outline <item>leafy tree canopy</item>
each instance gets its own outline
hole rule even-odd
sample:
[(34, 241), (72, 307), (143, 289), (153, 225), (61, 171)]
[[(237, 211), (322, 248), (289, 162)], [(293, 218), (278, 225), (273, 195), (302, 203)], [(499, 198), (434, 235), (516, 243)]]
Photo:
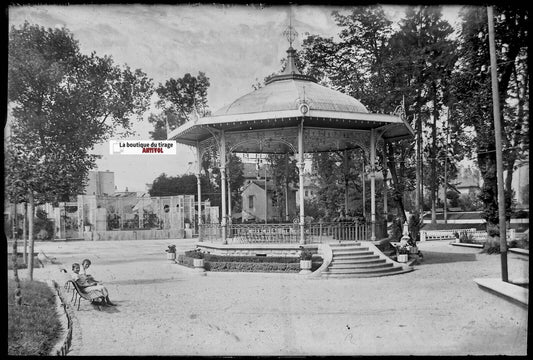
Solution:
[(159, 99), (156, 105), (163, 111), (157, 115), (152, 114), (148, 119), (150, 123), (154, 124), (154, 131), (150, 132), (151, 137), (156, 140), (162, 140), (167, 139), (167, 131), (171, 131), (190, 120), (191, 116), (195, 116), (202, 117), (210, 114), (207, 102), (207, 91), (210, 85), (209, 79), (203, 72), (199, 72), (197, 76), (193, 76), (188, 72), (181, 78), (176, 79), (172, 78), (161, 84), (156, 89)]
[(110, 56), (99, 57), (94, 53), (87, 55), (81, 53), (78, 42), (66, 28), (48, 29), (27, 23), (18, 28), (12, 27), (9, 34), (8, 69), (8, 100), (12, 109), (12, 126), (6, 154), (6, 183), (9, 196), (20, 195), (29, 190), (36, 193), (38, 201), (63, 201), (76, 194), (82, 189), (88, 170), (94, 166), (96, 157), (89, 153), (95, 145), (115, 135), (131, 134), (132, 118), (141, 119), (144, 112), (148, 107), (152, 89), (152, 81), (140, 70), (132, 70), (126, 65), (122, 67), (116, 66)]

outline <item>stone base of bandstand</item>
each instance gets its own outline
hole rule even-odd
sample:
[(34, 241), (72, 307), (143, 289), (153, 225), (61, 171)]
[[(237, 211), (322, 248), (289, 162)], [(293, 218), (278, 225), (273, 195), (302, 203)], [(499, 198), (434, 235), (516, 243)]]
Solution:
[(269, 244), (262, 243), (252, 244), (237, 244), (233, 243), (223, 244), (221, 241), (217, 242), (202, 242), (197, 242), (197, 248), (201, 249), (204, 252), (216, 255), (251, 256), (280, 256), (295, 257), (299, 256), (302, 246), (316, 252), (318, 248), (318, 244), (311, 244), (301, 245), (297, 243), (285, 244), (281, 243)]

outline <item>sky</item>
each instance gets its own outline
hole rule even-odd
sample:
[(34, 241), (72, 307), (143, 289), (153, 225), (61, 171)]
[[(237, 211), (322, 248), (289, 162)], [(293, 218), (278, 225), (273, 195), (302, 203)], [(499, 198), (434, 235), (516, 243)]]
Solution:
[[(79, 42), (81, 51), (88, 54), (94, 51), (99, 56), (110, 55), (116, 64), (142, 70), (152, 79), (155, 86), (171, 78), (178, 78), (188, 73), (195, 75), (202, 70), (210, 80), (211, 85), (208, 90), (208, 105), (214, 111), (252, 91), (252, 84), (275, 72), (280, 71), (280, 60), (286, 56), (288, 43), (283, 34), (289, 23), (289, 13), (292, 12), (292, 25), (299, 34), (293, 46), (298, 50), (306, 33), (335, 38), (340, 31), (331, 15), (332, 10), (349, 13), (350, 7), (308, 5), (304, 6), (283, 6), (262, 7), (258, 5), (153, 5), (129, 4), (125, 5), (34, 5), (12, 6), (8, 8), (9, 26), (21, 26), (25, 21), (49, 28), (66, 27)], [(194, 150), (179, 144), (177, 155), (109, 155), (109, 142), (95, 146), (94, 153), (103, 156), (97, 162), (97, 170), (114, 172), (117, 191), (144, 191), (149, 183), (162, 173), (172, 176), (194, 171)], [(155, 106), (145, 114), (143, 122), (134, 122), (135, 136), (128, 139), (149, 140), (149, 131), (153, 129), (146, 119), (150, 113), (159, 113)], [(443, 15), (453, 26), (458, 23), (458, 6), (443, 6)], [(405, 6), (385, 6), (385, 11), (392, 21), (396, 21), (404, 14)]]

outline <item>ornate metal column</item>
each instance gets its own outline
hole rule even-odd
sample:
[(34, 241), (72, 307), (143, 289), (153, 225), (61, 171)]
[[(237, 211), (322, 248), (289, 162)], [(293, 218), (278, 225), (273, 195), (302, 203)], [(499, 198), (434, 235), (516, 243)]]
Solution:
[(288, 171), (289, 165), (289, 158), (288, 153), (285, 153), (285, 221), (289, 221), (290, 218), (289, 213), (289, 183), (288, 179), (289, 169)]
[(365, 153), (366, 152), (362, 151), (362, 168), (361, 172), (362, 190), (362, 210), (363, 216), (366, 220), (366, 181), (365, 162)]
[(298, 133), (298, 164), (297, 164), (299, 171), (299, 191), (300, 213), (300, 244), (305, 244), (305, 223), (304, 200), (304, 147), (303, 149), (304, 143), (303, 138), (304, 136), (303, 119), (302, 119), (299, 126)]
[(229, 173), (228, 175), (227, 184), (228, 191), (227, 192), (228, 210), (228, 222), (231, 226), (232, 220), (232, 207), (231, 190), (231, 186), (229, 177)]
[(198, 231), (199, 241), (202, 241), (202, 234), (200, 230), (200, 225), (202, 224), (201, 211), (201, 177), (202, 159), (202, 155), (200, 145), (197, 141), (196, 149), (197, 161), (197, 170), (196, 174), (197, 180), (197, 190), (198, 204), (197, 202), (198, 211), (197, 209), (198, 215)]
[(345, 210), (346, 216), (348, 213), (349, 202), (348, 183), (348, 170), (349, 172), (348, 163), (348, 151), (344, 149), (343, 156), (344, 169), (345, 195)]
[(222, 217), (221, 221), (222, 231), (222, 243), (227, 244), (226, 234), (227, 224), (226, 199), (226, 140), (226, 136), (223, 130), (220, 133), (220, 159), (221, 181), (221, 197)]
[(384, 140), (383, 143), (383, 213), (386, 221), (388, 214), (388, 197), (387, 199), (388, 189), (387, 181), (388, 173), (387, 165), (386, 152), (386, 144)]
[(370, 163), (371, 169), (370, 168), (371, 201), (371, 241), (376, 241), (376, 231), (375, 233), (376, 225), (376, 212), (375, 189), (375, 173), (376, 151), (376, 134), (374, 129), (371, 129), (370, 146)]

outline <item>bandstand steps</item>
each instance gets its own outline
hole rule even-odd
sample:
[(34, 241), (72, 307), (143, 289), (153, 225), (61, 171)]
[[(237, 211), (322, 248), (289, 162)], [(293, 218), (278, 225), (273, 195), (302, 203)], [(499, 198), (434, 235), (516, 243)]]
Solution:
[(389, 259), (373, 246), (369, 248), (369, 245), (361, 245), (361, 243), (354, 242), (350, 243), (330, 244), (331, 252), (331, 262), (327, 268), (321, 275), (325, 277), (338, 278), (376, 277), (399, 274), (407, 272), (412, 270), (412, 268), (406, 268), (401, 265), (394, 262)]
[(333, 252), (333, 256), (339, 258), (361, 258), (371, 256), (377, 256), (371, 251), (364, 251), (354, 252), (356, 251), (350, 252), (338, 252), (334, 250)]
[(382, 271), (364, 272), (342, 273), (334, 273), (326, 274), (327, 278), (356, 278), (375, 277), (395, 275), (412, 271), (413, 270), (406, 270), (399, 268), (394, 267), (389, 269), (391, 271)]
[(351, 258), (341, 259), (335, 258), (335, 260), (334, 264), (349, 264), (359, 264), (380, 263), (384, 263), (385, 261), (384, 259), (378, 258), (380, 257), (376, 255), (374, 256), (370, 256), (367, 258), (357, 258), (355, 259)]
[(366, 268), (360, 268), (340, 269), (334, 268), (329, 270), (329, 274), (344, 274), (342, 275), (349, 274), (361, 274), (380, 273), (391, 272), (395, 272), (399, 269), (393, 267), (392, 264), (381, 265), (376, 267)]
[(393, 266), (393, 264), (392, 263), (388, 263), (383, 259), (378, 259), (380, 260), (376, 260), (361, 262), (343, 262), (341, 263), (337, 262), (330, 264), (329, 270), (336, 269), (346, 269), (361, 268), (382, 267), (386, 267)]
[(352, 247), (344, 247), (336, 249), (332, 248), (335, 253), (340, 254), (346, 254), (355, 253), (368, 252), (370, 248), (366, 247), (358, 247), (354, 246)]

